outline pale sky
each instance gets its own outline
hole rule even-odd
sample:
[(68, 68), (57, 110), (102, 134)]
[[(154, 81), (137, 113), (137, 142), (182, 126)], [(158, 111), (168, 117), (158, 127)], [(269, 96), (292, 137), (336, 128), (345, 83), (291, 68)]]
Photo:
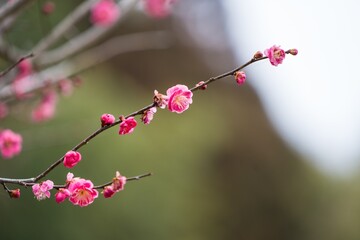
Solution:
[(250, 67), (247, 71), (253, 77), (247, 81), (256, 89), (269, 116), (274, 125), (286, 142), (306, 158), (314, 163), (326, 172), (344, 175), (358, 169), (360, 158), (360, 83), (359, 71), (360, 67), (358, 57), (360, 50), (360, 1), (354, 0), (333, 1), (323, 0), (304, 0), (300, 1), (282, 0), (269, 1), (265, 0), (242, 1), (236, 0), (222, 0), (227, 18), (227, 25), (234, 50), (241, 57), (252, 56), (254, 50), (263, 50), (275, 44), (280, 45), (286, 50), (290, 48), (296, 48), (300, 51), (297, 57), (287, 55), (282, 65), (275, 67), (269, 65), (259, 64)]

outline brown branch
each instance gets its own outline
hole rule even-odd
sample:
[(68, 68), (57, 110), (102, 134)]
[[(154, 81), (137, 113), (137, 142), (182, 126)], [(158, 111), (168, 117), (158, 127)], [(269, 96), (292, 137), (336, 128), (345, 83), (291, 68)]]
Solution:
[(118, 5), (122, 12), (121, 16), (116, 23), (109, 27), (100, 27), (94, 26), (77, 36), (73, 38), (63, 45), (53, 50), (51, 50), (40, 55), (36, 60), (36, 64), (41, 67), (49, 65), (55, 64), (80, 52), (86, 49), (95, 45), (99, 41), (112, 31), (124, 20), (126, 16), (139, 0), (124, 0), (119, 2)]
[(22, 57), (16, 62), (10, 66), (5, 70), (1, 72), (0, 73), (0, 78), (7, 74), (9, 72), (19, 64), (26, 59), (33, 57), (34, 55), (35, 54), (31, 53), (27, 55), (23, 57)]

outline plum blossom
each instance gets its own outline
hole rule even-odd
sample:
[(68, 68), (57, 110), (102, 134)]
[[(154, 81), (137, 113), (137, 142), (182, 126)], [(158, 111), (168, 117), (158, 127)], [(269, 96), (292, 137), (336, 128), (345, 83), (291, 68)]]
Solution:
[(91, 10), (91, 21), (94, 25), (106, 27), (111, 25), (116, 22), (116, 21), (120, 15), (120, 10), (116, 3), (112, 0), (101, 0), (94, 4)]
[(121, 175), (119, 172), (119, 171), (116, 172), (116, 176), (117, 177), (113, 178), (113, 182), (112, 184), (114, 191), (119, 192), (117, 191), (121, 191), (123, 190), (126, 183), (127, 179), (126, 177)]
[(97, 190), (92, 187), (94, 187), (93, 183), (89, 180), (88, 180), (81, 178), (72, 178), (67, 188), (70, 193), (69, 200), (75, 205), (82, 207), (88, 206), (89, 204), (93, 203), (94, 199), (98, 197), (98, 192)]
[(102, 192), (103, 196), (106, 198), (108, 198), (112, 197), (115, 193), (123, 190), (126, 183), (127, 179), (124, 175), (123, 177), (117, 170), (115, 178), (113, 178), (112, 184), (104, 187), (104, 189)]
[(168, 104), (168, 97), (165, 95), (160, 93), (156, 90), (154, 90), (154, 102), (158, 108), (164, 109)]
[(57, 203), (61, 203), (62, 202), (70, 196), (71, 194), (69, 190), (65, 188), (60, 188), (56, 194), (55, 195), (55, 200)]
[(277, 66), (277, 65), (282, 63), (285, 57), (285, 51), (278, 46), (275, 45), (269, 49), (266, 49), (264, 52), (265, 55), (269, 58), (270, 62), (273, 66)]
[(39, 201), (42, 200), (47, 199), (45, 198), (50, 198), (50, 192), (49, 190), (53, 189), (54, 184), (51, 180), (47, 180), (39, 184), (36, 184), (32, 186), (32, 190), (35, 196)]
[(73, 151), (69, 151), (65, 154), (64, 158), (63, 163), (65, 167), (70, 168), (71, 168), (78, 164), (79, 160), (80, 162), (82, 157), (81, 154), (79, 152)]
[(155, 107), (153, 107), (145, 111), (141, 119), (142, 120), (144, 124), (150, 124), (150, 123), (153, 119), (154, 114), (157, 112), (157, 108)]
[(116, 193), (113, 188), (111, 184), (110, 186), (105, 186), (103, 191), (102, 192), (102, 193), (105, 198), (109, 198), (111, 197)]
[(190, 104), (192, 103), (192, 99), (193, 93), (189, 90), (187, 86), (179, 84), (173, 87), (172, 87), (167, 90), (168, 102), (168, 109), (172, 112), (181, 113), (188, 109)]
[(100, 119), (101, 121), (101, 125), (102, 127), (110, 125), (114, 123), (115, 121), (115, 117), (111, 114), (103, 114)]
[(122, 135), (128, 134), (133, 132), (135, 128), (137, 125), (137, 123), (133, 116), (123, 120), (120, 124), (119, 134)]
[(156, 18), (162, 18), (166, 17), (171, 14), (171, 10), (172, 4), (176, 1), (174, 0), (145, 0), (144, 4), (145, 4), (144, 8), (146, 13), (151, 17)]
[(0, 132), (0, 150), (3, 158), (7, 159), (12, 157), (20, 153), (22, 148), (22, 136), (19, 134), (15, 133), (11, 130), (10, 129), (6, 129)]
[(42, 122), (50, 119), (54, 116), (56, 108), (57, 100), (57, 96), (55, 91), (50, 91), (45, 94), (44, 95), (39, 104), (32, 112), (32, 120), (35, 122)]
[(240, 85), (244, 84), (246, 79), (246, 75), (245, 72), (241, 71), (237, 71), (235, 74), (235, 79), (238, 84), (239, 85)]

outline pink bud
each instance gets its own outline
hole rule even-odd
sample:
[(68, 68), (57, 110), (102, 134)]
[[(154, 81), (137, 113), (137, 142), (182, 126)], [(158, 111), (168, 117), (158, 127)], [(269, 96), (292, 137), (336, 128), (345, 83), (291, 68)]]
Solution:
[(150, 123), (153, 119), (154, 114), (157, 112), (157, 108), (155, 107), (153, 107), (145, 111), (141, 119), (142, 120), (144, 124), (150, 124)]
[(102, 127), (110, 125), (114, 123), (115, 121), (115, 117), (111, 114), (103, 114), (100, 119), (101, 121), (101, 125)]
[(129, 117), (121, 122), (120, 125), (119, 134), (122, 135), (128, 134), (133, 132), (135, 128), (137, 125), (137, 123), (134, 117)]
[(235, 74), (235, 78), (236, 82), (240, 85), (244, 84), (246, 79), (246, 75), (245, 72), (241, 71), (237, 71)]
[(253, 57), (254, 59), (258, 59), (263, 57), (263, 53), (261, 51), (257, 51), (254, 55)]
[(103, 191), (102, 192), (102, 193), (105, 198), (109, 198), (113, 196), (115, 193), (115, 192), (112, 187), (113, 186), (105, 186)]
[(111, 25), (116, 22), (116, 21), (120, 15), (120, 11), (116, 3), (112, 0), (101, 0), (96, 3), (93, 6), (91, 10), (91, 20), (94, 25), (106, 27)]
[(63, 163), (65, 167), (70, 168), (71, 168), (78, 164), (77, 163), (81, 161), (81, 154), (78, 152), (73, 151), (69, 151), (65, 154), (64, 158)]
[(20, 198), (20, 189), (16, 189), (14, 190), (10, 190), (10, 192), (9, 193), (11, 198), (16, 198), (14, 199)]
[(62, 202), (66, 199), (71, 195), (70, 191), (68, 189), (60, 188), (58, 192), (55, 195), (55, 200), (57, 203), (61, 203)]
[(204, 81), (200, 81), (200, 82), (196, 84), (196, 87), (198, 87), (200, 86), (200, 88), (198, 89), (205, 90), (207, 89), (207, 85), (203, 83), (206, 83)]
[(296, 56), (298, 54), (298, 50), (296, 49), (291, 49), (287, 51), (292, 55)]
[(49, 1), (47, 2), (45, 2), (42, 7), (42, 12), (46, 15), (48, 15), (52, 13), (55, 9), (55, 4), (53, 2)]

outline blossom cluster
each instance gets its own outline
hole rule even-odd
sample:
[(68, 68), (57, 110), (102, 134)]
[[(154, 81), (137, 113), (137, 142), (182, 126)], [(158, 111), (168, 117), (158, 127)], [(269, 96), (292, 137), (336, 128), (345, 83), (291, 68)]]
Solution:
[[(58, 190), (55, 195), (55, 200), (57, 203), (61, 203), (68, 199), (72, 204), (77, 206), (84, 207), (90, 205), (99, 196), (99, 192), (95, 189), (94, 185), (91, 180), (83, 179), (85, 178), (74, 177), (74, 173), (68, 173), (65, 185), (61, 187), (57, 187)], [(117, 171), (115, 176), (112, 181), (109, 185), (103, 187), (102, 195), (106, 198), (110, 198), (116, 193), (123, 190), (126, 183), (127, 178), (123, 176)], [(38, 201), (50, 198), (51, 194), (50, 191), (55, 187), (53, 182), (51, 180), (47, 180), (40, 183), (34, 184), (32, 187), (33, 194)], [(17, 189), (12, 191), (13, 196), (12, 197), (16, 198), (20, 197), (20, 191), (21, 190)]]
[[(163, 109), (167, 108), (171, 112), (180, 114), (187, 110), (193, 102), (193, 91), (198, 89), (203, 90), (207, 89), (208, 84), (216, 78), (212, 78), (207, 81), (202, 81), (196, 84), (194, 88), (189, 89), (186, 85), (178, 84), (167, 89), (165, 94), (160, 93), (154, 89), (153, 104), (137, 112), (126, 117), (121, 114), (118, 121), (112, 114), (106, 113), (100, 117), (101, 127), (99, 132), (115, 125), (119, 124), (119, 135), (125, 135), (133, 132), (138, 124), (135, 118), (136, 115), (141, 115), (141, 121), (146, 125), (151, 123), (158, 108)], [(122, 191), (128, 179), (117, 171), (111, 182), (95, 187), (91, 180), (78, 177), (74, 177), (74, 174), (68, 172), (65, 185), (60, 186), (56, 185), (50, 180), (43, 181), (39, 183), (31, 183), (33, 194), (38, 201), (50, 198), (52, 188), (57, 190), (54, 198), (58, 204), (68, 199), (74, 205), (84, 207), (90, 205), (99, 195), (98, 189), (102, 189), (101, 194), (106, 198), (113, 197), (115, 193)], [(22, 136), (9, 129), (0, 130), (0, 152), (3, 158), (10, 158), (20, 153), (22, 148)], [(33, 121), (42, 121), (53, 115), (53, 109), (57, 100), (56, 93), (53, 89), (48, 89), (44, 94), (40, 104), (33, 112)], [(297, 49), (291, 49), (285, 52), (280, 46), (274, 45), (263, 52), (257, 51), (250, 62), (267, 58), (269, 59), (271, 65), (277, 66), (283, 62), (287, 53), (294, 55), (298, 54)], [(66, 152), (60, 160), (66, 168), (74, 168), (82, 159), (82, 154), (76, 150), (81, 147), (77, 147), (72, 150)], [(220, 77), (233, 75), (237, 84), (240, 85), (244, 84), (246, 80), (246, 75), (244, 71), (241, 71), (243, 67), (238, 68)], [(19, 66), (19, 74), (29, 74), (32, 70), (30, 63), (24, 63)], [(58, 86), (62, 91), (67, 92), (71, 90), (71, 87), (65, 79), (63, 84)], [(20, 189), (13, 190), (7, 190), (9, 194), (12, 198), (20, 198)], [(101, 0), (101, 2), (110, 1), (112, 0)]]

